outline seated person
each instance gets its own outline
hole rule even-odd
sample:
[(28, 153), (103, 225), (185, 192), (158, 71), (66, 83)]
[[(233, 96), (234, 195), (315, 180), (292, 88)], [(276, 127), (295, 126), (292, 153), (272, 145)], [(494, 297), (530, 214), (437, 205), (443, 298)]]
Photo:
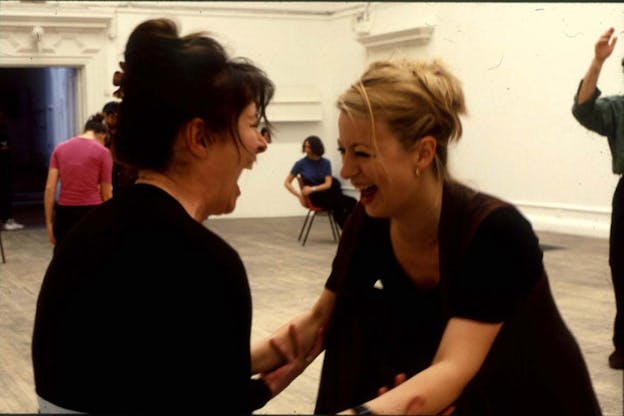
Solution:
[[(331, 209), (334, 220), (342, 228), (348, 216), (357, 202), (355, 198), (343, 194), (340, 183), (337, 179), (332, 176), (331, 162), (323, 157), (324, 151), (324, 146), (320, 138), (316, 136), (308, 136), (302, 144), (302, 151), (307, 155), (295, 163), (287, 177), (284, 184), (289, 191), (298, 198), (303, 206), (307, 207), (304, 197), (308, 196), (313, 204), (317, 207), (325, 209)], [(300, 192), (291, 184), (297, 175), (301, 175), (304, 185)]]

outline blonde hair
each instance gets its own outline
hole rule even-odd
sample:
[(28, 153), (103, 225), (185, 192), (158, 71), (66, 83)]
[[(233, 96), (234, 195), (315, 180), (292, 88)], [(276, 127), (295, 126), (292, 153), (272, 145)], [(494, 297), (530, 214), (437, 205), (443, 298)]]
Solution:
[(448, 180), (447, 163), (447, 148), (449, 143), (461, 139), (462, 127), (459, 115), (467, 113), (460, 81), (446, 69), (445, 65), (439, 60), (400, 60), (377, 61), (371, 64), (358, 81), (348, 89), (338, 98), (337, 107), (352, 117), (369, 118), (371, 123), (372, 139), (376, 146), (375, 131), (375, 119), (386, 122), (391, 130), (397, 137), (404, 148), (408, 151), (421, 137), (432, 136), (437, 141), (434, 169), (440, 178)]

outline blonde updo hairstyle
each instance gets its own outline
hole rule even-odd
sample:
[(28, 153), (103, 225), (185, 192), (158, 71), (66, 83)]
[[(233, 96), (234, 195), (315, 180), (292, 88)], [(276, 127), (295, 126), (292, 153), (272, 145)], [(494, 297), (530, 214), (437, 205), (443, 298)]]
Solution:
[(447, 169), (447, 149), (450, 142), (459, 140), (462, 133), (462, 126), (459, 115), (466, 113), (464, 97), (460, 81), (448, 71), (440, 60), (400, 60), (396, 61), (378, 61), (371, 64), (358, 81), (354, 84), (338, 98), (337, 107), (351, 117), (370, 119), (372, 139), (376, 146), (375, 129), (375, 120), (386, 122), (391, 131), (399, 140), (404, 149), (408, 150), (423, 137), (432, 135), (436, 140), (436, 151), (433, 168), (439, 179), (448, 180), (449, 176)]

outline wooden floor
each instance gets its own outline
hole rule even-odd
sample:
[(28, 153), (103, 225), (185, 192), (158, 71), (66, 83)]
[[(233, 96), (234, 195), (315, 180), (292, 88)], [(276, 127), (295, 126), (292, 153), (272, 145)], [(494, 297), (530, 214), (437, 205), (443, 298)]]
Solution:
[[(205, 224), (222, 236), (239, 251), (247, 269), (251, 287), (254, 307), (253, 338), (258, 339), (269, 335), (288, 319), (309, 307), (319, 294), (327, 277), (336, 247), (326, 218), (320, 218), (315, 222), (305, 248), (298, 245), (297, 238), (303, 217), (266, 219), (211, 219)], [(538, 232), (545, 251), (545, 261), (555, 298), (564, 318), (577, 338), (585, 356), (604, 415), (624, 415), (623, 391), (624, 372), (609, 369), (606, 356), (612, 351), (611, 330), (615, 307), (607, 260), (608, 240)], [(30, 357), (30, 343), (35, 304), (42, 277), (53, 252), (38, 214), (16, 218), (28, 226), (23, 230), (1, 233), (7, 257), (7, 264), (0, 263), (0, 413), (32, 413), (37, 411)], [(260, 414), (310, 414), (313, 410), (321, 362), (319, 358), (290, 387), (255, 413)]]

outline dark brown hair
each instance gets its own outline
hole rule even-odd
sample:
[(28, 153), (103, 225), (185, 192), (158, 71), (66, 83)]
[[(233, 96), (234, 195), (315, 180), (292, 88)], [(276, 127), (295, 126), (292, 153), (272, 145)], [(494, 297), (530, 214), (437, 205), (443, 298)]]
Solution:
[(240, 139), (237, 126), (240, 114), (253, 101), (257, 107), (258, 120), (270, 125), (266, 117), (266, 107), (274, 94), (274, 86), (263, 71), (244, 58), (229, 59), (222, 45), (202, 32), (180, 37), (175, 23), (168, 19), (154, 19), (139, 24), (131, 34), (126, 45), (122, 87), (123, 97), (120, 108), (118, 134), (113, 140), (112, 146), (113, 154), (118, 161), (140, 169), (145, 168), (163, 171), (172, 160), (173, 144), (180, 128), (187, 122), (196, 117), (201, 118), (209, 131), (217, 133), (226, 132), (240, 144)]
[(100, 113), (96, 113), (89, 117), (89, 118), (85, 124), (83, 131), (92, 131), (95, 133), (108, 133), (108, 129), (104, 121), (104, 116)]

